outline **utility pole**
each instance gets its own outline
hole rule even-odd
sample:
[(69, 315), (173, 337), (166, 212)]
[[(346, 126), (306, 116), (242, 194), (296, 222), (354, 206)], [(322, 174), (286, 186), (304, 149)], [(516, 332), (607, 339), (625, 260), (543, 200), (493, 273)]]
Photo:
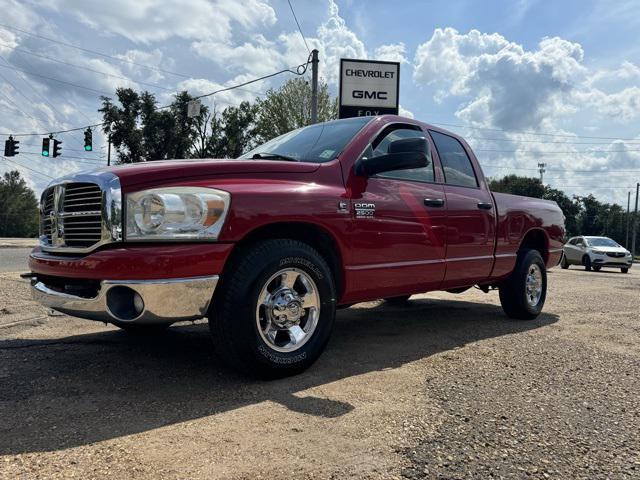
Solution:
[(311, 124), (317, 123), (318, 119), (318, 65), (319, 61), (318, 56), (318, 50), (314, 49), (311, 53), (312, 80), (312, 87), (311, 110)]
[(638, 198), (640, 191), (640, 181), (636, 187), (636, 195), (634, 215), (633, 221), (632, 236), (632, 246), (631, 251), (633, 258), (635, 258), (636, 236), (637, 225), (638, 203)]
[(626, 215), (626, 227), (625, 244), (625, 248), (629, 249), (629, 234), (630, 214), (630, 201), (631, 191), (629, 191), (628, 194), (627, 214)]
[(545, 169), (546, 165), (546, 163), (538, 163), (539, 170), (540, 176), (540, 183), (543, 184), (543, 176), (546, 171)]
[(109, 134), (108, 139), (108, 143), (107, 162), (107, 166), (110, 166), (111, 154), (111, 137)]

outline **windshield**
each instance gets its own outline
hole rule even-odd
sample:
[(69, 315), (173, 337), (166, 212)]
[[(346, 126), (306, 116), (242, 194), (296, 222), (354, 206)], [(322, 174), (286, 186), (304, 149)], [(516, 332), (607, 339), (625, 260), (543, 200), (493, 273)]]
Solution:
[(619, 247), (620, 245), (616, 243), (616, 242), (609, 238), (603, 237), (597, 237), (595, 238), (588, 238), (587, 241), (590, 246), (599, 247)]
[(274, 160), (287, 159), (319, 163), (330, 161), (338, 156), (350, 141), (373, 117), (355, 117), (353, 118), (326, 122), (305, 127), (292, 131), (271, 140), (248, 152), (238, 158), (245, 159), (260, 158), (268, 159), (272, 156)]

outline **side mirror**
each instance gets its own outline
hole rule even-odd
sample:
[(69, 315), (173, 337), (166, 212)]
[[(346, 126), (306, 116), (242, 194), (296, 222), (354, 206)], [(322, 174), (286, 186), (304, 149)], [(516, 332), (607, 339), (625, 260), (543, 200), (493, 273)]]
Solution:
[(429, 145), (424, 137), (419, 138), (410, 138), (393, 141), (389, 145), (387, 154), (368, 159), (363, 157), (357, 161), (354, 167), (355, 174), (361, 176), (370, 176), (388, 171), (419, 168), (425, 167), (429, 165), (429, 161), (426, 153)]

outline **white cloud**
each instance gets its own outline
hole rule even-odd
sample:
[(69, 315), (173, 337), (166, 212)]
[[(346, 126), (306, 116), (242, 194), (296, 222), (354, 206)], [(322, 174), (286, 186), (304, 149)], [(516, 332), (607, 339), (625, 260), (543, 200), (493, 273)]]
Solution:
[(439, 101), (449, 95), (466, 96), (469, 100), (459, 108), (457, 115), (468, 122), (495, 126), (508, 129), (522, 129), (539, 128), (547, 116), (566, 113), (562, 106), (566, 97), (586, 71), (582, 64), (583, 52), (580, 45), (556, 37), (543, 39), (536, 50), (529, 51), (497, 34), (483, 34), (476, 30), (462, 35), (452, 28), (436, 29), (431, 39), (418, 47), (415, 57), (414, 79), (417, 83), (432, 84), (440, 89), (437, 95)]
[(377, 60), (387, 61), (391, 61), (403, 63), (410, 63), (406, 57), (406, 47), (404, 43), (400, 42), (395, 44), (387, 44), (379, 46), (374, 52), (373, 58)]
[(234, 25), (238, 25), (243, 29), (250, 31), (260, 27), (273, 25), (277, 19), (272, 7), (265, 0), (244, 0), (240, 2), (233, 0), (185, 0), (178, 2), (170, 0), (111, 0), (107, 2), (85, 2), (80, 9), (74, 0), (53, 0), (49, 3), (60, 12), (71, 12), (82, 22), (97, 30), (115, 33), (136, 42), (145, 43), (160, 41), (175, 37), (190, 39), (214, 39), (220, 41), (227, 41), (231, 39)]

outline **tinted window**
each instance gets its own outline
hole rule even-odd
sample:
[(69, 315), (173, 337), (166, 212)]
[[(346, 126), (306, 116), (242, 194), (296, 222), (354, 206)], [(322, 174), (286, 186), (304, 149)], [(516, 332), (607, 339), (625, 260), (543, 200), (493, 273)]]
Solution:
[(440, 158), (444, 173), (446, 183), (452, 185), (475, 187), (479, 186), (470, 160), (460, 142), (453, 137), (432, 131), (430, 133), (433, 139)]
[(373, 117), (357, 117), (353, 118), (321, 123), (294, 130), (271, 140), (244, 154), (238, 158), (250, 159), (256, 154), (278, 154), (293, 158), (297, 160), (320, 163), (329, 161), (337, 157), (351, 140)]
[(568, 243), (571, 245), (576, 245), (578, 241), (578, 238), (575, 238), (571, 239)]
[[(408, 138), (425, 138), (424, 131), (407, 128), (398, 128), (390, 131), (383, 132), (373, 144), (373, 150), (370, 146), (363, 156), (370, 158), (386, 154), (388, 153), (390, 143), (396, 140)], [(382, 173), (377, 175), (380, 177), (423, 182), (434, 182), (434, 176), (433, 163), (431, 160), (430, 152), (427, 151), (428, 163), (427, 167), (412, 169), (395, 170)]]
[(611, 239), (607, 237), (599, 237), (595, 238), (589, 238), (587, 243), (591, 246), (602, 247), (620, 247), (620, 245)]

